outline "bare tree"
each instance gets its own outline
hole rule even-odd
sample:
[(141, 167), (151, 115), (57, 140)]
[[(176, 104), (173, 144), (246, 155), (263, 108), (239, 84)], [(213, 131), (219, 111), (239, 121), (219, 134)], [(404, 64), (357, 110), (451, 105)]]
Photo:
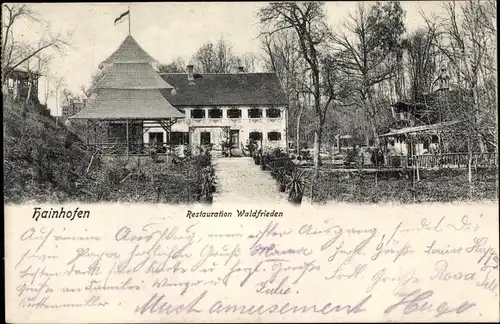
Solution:
[(91, 95), (92, 94), (94, 85), (105, 75), (106, 71), (104, 70), (98, 70), (98, 71), (91, 75), (90, 86), (87, 87), (83, 85), (80, 86), (80, 90), (82, 94), (85, 98), (90, 99)]
[(236, 58), (235, 62), (238, 67), (243, 67), (244, 72), (255, 72), (258, 61), (258, 57), (255, 53), (249, 52), (242, 54), (241, 56)]
[(45, 51), (49, 48), (60, 52), (66, 48), (69, 44), (61, 35), (41, 37), (36, 44), (26, 44), (16, 40), (15, 28), (20, 21), (24, 20), (44, 25), (44, 23), (37, 13), (32, 10), (28, 4), (2, 4), (2, 87), (7, 80), (8, 75), (15, 69), (40, 53)]
[(184, 73), (185, 71), (185, 62), (181, 57), (177, 57), (174, 61), (168, 64), (160, 64), (158, 67), (159, 73)]
[(56, 126), (58, 126), (59, 122), (59, 118), (60, 114), (59, 109), (59, 103), (60, 105), (59, 99), (60, 93), (63, 88), (67, 87), (66, 83), (64, 79), (65, 78), (59, 77), (61, 78), (56, 78), (54, 82), (54, 92), (56, 103)]
[(265, 29), (262, 35), (272, 36), (273, 34), (282, 30), (293, 30), (297, 37), (301, 55), (305, 62), (308, 68), (308, 73), (303, 77), (311, 78), (311, 85), (308, 89), (312, 96), (314, 101), (313, 108), (316, 118), (314, 127), (314, 176), (317, 177), (319, 173), (320, 157), (320, 152), (325, 113), (333, 99), (330, 97), (324, 98), (322, 93), (321, 76), (322, 52), (329, 39), (330, 31), (326, 23), (323, 4), (318, 2), (297, 3), (289, 2), (272, 3), (261, 9), (259, 13), (260, 21)]
[(35, 84), (37, 85), (40, 76), (48, 74), (48, 66), (53, 58), (53, 55), (50, 53), (39, 52), (33, 56), (22, 64), (22, 66), (28, 75), (28, 93), (26, 99), (26, 104), (30, 101), (32, 97), (32, 92), (38, 90), (38, 88), (34, 89)]
[(411, 34), (403, 43), (404, 48), (407, 55), (407, 70), (410, 78), (409, 87), (411, 100), (414, 102), (422, 101), (423, 94), (431, 92), (432, 84), (436, 78), (437, 64), (437, 50), (434, 43), (436, 32), (435, 26), (431, 25), (424, 29), (420, 29)]
[[(496, 50), (496, 25), (494, 21), (496, 14), (492, 9), (496, 4), (481, 1), (470, 0), (458, 3), (454, 1), (444, 3), (446, 15), (440, 22), (440, 32), (435, 38), (435, 44), (446, 58), (450, 64), (456, 77), (457, 86), (469, 91), (472, 103), (469, 113), (471, 117), (469, 121), (474, 132), (473, 137), (478, 137), (480, 149), (483, 153), (486, 149), (486, 144), (492, 136), (490, 127), (484, 127), (487, 120), (491, 115), (488, 108), (484, 110), (481, 104), (480, 89), (484, 87), (485, 76), (491, 73), (492, 67), (490, 62)], [(428, 25), (435, 23), (430, 19), (425, 17)]]
[(297, 150), (300, 148), (301, 119), (306, 101), (303, 94), (307, 94), (302, 86), (304, 73), (306, 69), (300, 51), (298, 40), (296, 34), (290, 30), (283, 30), (277, 32), (270, 36), (265, 34), (261, 39), (261, 44), (264, 54), (262, 58), (265, 70), (275, 72), (285, 91), (290, 104), (289, 107), (289, 116), (291, 117), (288, 122), (291, 130), (295, 129), (295, 138)]
[(379, 106), (375, 104), (374, 95), (375, 88), (385, 81), (392, 79), (398, 74), (399, 64), (393, 64), (398, 61), (401, 51), (402, 36), (405, 30), (403, 21), (404, 13), (398, 2), (386, 2), (373, 5), (367, 11), (364, 4), (359, 4), (355, 15), (350, 15), (349, 20), (344, 23), (344, 30), (334, 35), (336, 46), (341, 53), (338, 63), (340, 68), (354, 81), (352, 85), (356, 87), (356, 96), (359, 100), (359, 104), (365, 111), (375, 143), (378, 147), (379, 143), (377, 124), (377, 117), (379, 113)]
[(232, 46), (222, 38), (215, 44), (210, 42), (203, 45), (194, 55), (192, 59), (196, 70), (200, 73), (230, 73), (238, 63), (238, 57), (233, 53)]

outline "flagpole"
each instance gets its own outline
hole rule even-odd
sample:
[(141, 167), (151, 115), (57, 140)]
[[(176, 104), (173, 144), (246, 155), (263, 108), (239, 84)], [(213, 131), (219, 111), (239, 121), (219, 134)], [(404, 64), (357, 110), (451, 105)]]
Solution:
[(130, 6), (128, 6), (129, 15), (128, 19), (129, 17), (128, 22), (129, 20), (129, 35), (131, 35), (131, 17)]

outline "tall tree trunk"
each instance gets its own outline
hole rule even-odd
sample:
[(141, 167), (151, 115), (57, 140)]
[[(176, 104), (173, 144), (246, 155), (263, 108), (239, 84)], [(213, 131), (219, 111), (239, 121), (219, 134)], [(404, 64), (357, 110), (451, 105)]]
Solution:
[(471, 146), (470, 133), (467, 140), (468, 161), (468, 173), (469, 193), (471, 199), (472, 197), (473, 192), (472, 187), (472, 151)]
[(314, 177), (315, 181), (317, 179), (319, 175), (320, 157), (320, 151), (322, 136), (322, 126), (320, 122), (314, 133), (314, 154), (313, 158), (314, 162)]
[(314, 164), (314, 175), (316, 180), (319, 173), (320, 158), (321, 140), (323, 124), (321, 108), (320, 82), (319, 71), (317, 65), (313, 67), (313, 74), (314, 96), (314, 107), (316, 115), (317, 122), (314, 134), (314, 154), (313, 158)]
[(477, 90), (477, 85), (473, 85), (472, 89), (475, 118), (475, 127), (477, 128), (476, 132), (478, 139), (478, 143), (480, 150), (481, 154), (486, 152), (486, 145), (484, 140), (480, 134), (479, 130), (481, 126), (481, 116), (479, 106), (479, 96)]
[(296, 153), (299, 154), (300, 154), (300, 130), (301, 118), (303, 111), (303, 104), (302, 106), (299, 102), (298, 104), (298, 108), (299, 108), (297, 117), (296, 122)]
[(32, 88), (33, 83), (32, 80), (31, 75), (28, 80), (28, 84), (29, 82), (27, 97), (25, 103), (28, 104), (30, 100)]
[(380, 147), (380, 142), (378, 136), (378, 132), (376, 124), (376, 112), (372, 96), (369, 93), (368, 97), (369, 101), (368, 102), (369, 108), (370, 114), (369, 112), (370, 118), (370, 125), (373, 137), (374, 137), (374, 144), (376, 147)]

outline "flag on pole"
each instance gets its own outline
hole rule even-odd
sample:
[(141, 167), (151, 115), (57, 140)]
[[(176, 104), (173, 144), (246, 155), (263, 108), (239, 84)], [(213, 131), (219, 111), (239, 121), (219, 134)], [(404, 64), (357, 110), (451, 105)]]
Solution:
[(114, 20), (114, 25), (116, 26), (119, 22), (123, 21), (122, 18), (127, 17), (129, 16), (130, 10), (130, 9), (120, 15), (119, 17)]

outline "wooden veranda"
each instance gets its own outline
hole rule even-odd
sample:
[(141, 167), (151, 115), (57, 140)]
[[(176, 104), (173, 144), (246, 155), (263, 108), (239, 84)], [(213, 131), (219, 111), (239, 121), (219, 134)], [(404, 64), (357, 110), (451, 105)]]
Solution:
[[(172, 148), (171, 141), (172, 125), (175, 124), (178, 118), (161, 119), (151, 120), (128, 118), (126, 119), (87, 119), (85, 122), (85, 141), (87, 146), (90, 150), (98, 152), (104, 155), (150, 155), (152, 148), (157, 153), (171, 153)], [(159, 143), (150, 143), (144, 139), (145, 134), (150, 130), (157, 127), (158, 124), (166, 133), (166, 141)]]

